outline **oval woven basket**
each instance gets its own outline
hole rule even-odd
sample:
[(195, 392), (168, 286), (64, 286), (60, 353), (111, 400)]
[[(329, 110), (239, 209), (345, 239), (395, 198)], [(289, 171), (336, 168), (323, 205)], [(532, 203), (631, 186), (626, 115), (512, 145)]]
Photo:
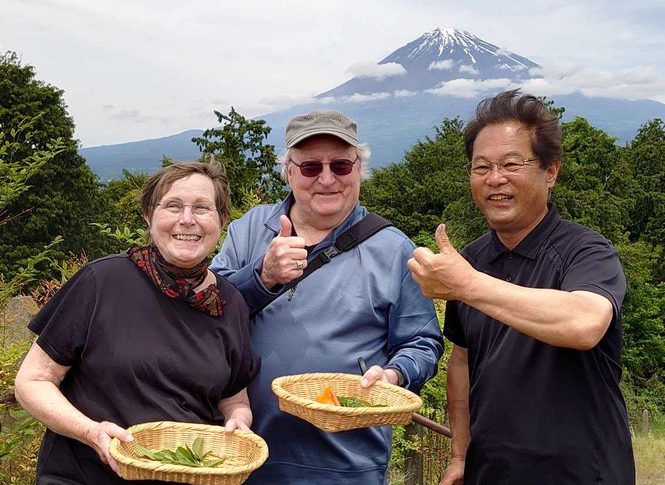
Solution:
[[(373, 426), (405, 424), (411, 422), (413, 413), (422, 406), (422, 399), (412, 392), (397, 386), (379, 381), (367, 389), (360, 386), (361, 376), (339, 373), (309, 373), (280, 377), (273, 380), (272, 389), (279, 399), (279, 408), (283, 411), (304, 419), (324, 431), (334, 432)], [(331, 387), (335, 394), (340, 396), (360, 398), (373, 404), (385, 404), (385, 407), (344, 407), (319, 403), (313, 400), (316, 396), (320, 395), (325, 387)]]
[[(268, 447), (264, 440), (253, 433), (237, 430), (232, 433), (226, 433), (223, 427), (210, 425), (164, 421), (133, 425), (127, 429), (135, 437), (133, 442), (125, 443), (115, 438), (111, 442), (109, 451), (119, 464), (121, 476), (128, 480), (143, 480), (147, 479), (205, 485), (234, 485), (243, 483), (253, 471), (262, 465), (268, 457)], [(203, 438), (203, 449), (225, 458), (224, 462), (218, 467), (192, 467), (160, 463), (146, 458), (133, 447), (134, 442), (152, 450), (175, 449), (181, 446), (191, 446), (197, 437)]]

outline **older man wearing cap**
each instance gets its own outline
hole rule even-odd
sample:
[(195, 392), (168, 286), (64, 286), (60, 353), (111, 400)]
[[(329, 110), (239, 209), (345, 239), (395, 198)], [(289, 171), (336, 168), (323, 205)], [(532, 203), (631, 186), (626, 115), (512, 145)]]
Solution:
[(363, 357), (372, 367), (364, 374), (363, 385), (368, 386), (381, 379), (417, 392), (436, 372), (437, 363), (443, 351), (441, 334), (432, 302), (423, 296), (405, 266), (414, 249), (413, 243), (397, 228), (386, 227), (352, 249), (340, 254), (286, 291), (284, 286), (302, 276), (305, 269), (342, 234), (368, 214), (358, 201), (362, 174), (369, 155), (369, 147), (358, 143), (356, 123), (337, 111), (317, 111), (291, 119), (286, 130), (286, 152), (281, 159), (283, 176), (291, 188), (289, 196), (280, 204), (256, 207), (230, 225), (222, 250), (213, 260), (212, 269), (226, 277), (239, 289), (256, 315), (250, 329), (253, 351), (263, 359), (261, 371), (248, 389), (255, 419), (253, 429), (267, 440), (270, 451), (269, 461), (249, 478), (249, 484), (331, 484), (350, 483), (368, 485), (385, 483), (391, 444), (391, 427), (379, 427), (329, 434), (298, 418), (279, 411), (276, 398), (271, 391), (271, 382), (277, 376), (315, 372), (358, 373), (358, 358)]

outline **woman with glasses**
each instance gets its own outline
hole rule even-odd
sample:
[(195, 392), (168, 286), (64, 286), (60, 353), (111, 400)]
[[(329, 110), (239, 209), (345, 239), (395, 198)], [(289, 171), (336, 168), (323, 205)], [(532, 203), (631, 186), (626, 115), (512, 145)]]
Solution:
[(101, 258), (85, 266), (62, 287), (28, 325), (38, 336), (16, 377), (16, 397), (23, 407), (47, 427), (37, 465), (37, 484), (109, 484), (128, 483), (117, 475), (118, 466), (107, 450), (113, 436), (125, 442), (134, 439), (124, 428), (139, 423), (164, 420), (225, 425), (227, 431), (248, 430), (253, 421), (245, 388), (258, 371), (258, 362), (250, 352), (248, 330), (248, 309), (241, 294), (223, 278), (208, 270), (209, 256), (214, 249), (229, 215), (227, 179), (214, 159), (209, 164), (196, 162), (176, 164), (162, 169), (146, 181), (141, 200), (142, 213), (149, 228), (151, 244), (133, 247), (126, 253)]
[(286, 130), (286, 152), (281, 159), (283, 175), (292, 192), (282, 203), (256, 207), (231, 224), (220, 254), (215, 257), (211, 267), (239, 288), (254, 313), (264, 308), (254, 319), (250, 332), (253, 351), (262, 358), (262, 370), (248, 388), (254, 416), (254, 430), (266, 440), (271, 451), (267, 463), (249, 478), (248, 484), (325, 485), (344, 483), (375, 485), (384, 484), (391, 445), (391, 427), (379, 427), (330, 434), (281, 411), (271, 390), (272, 379), (282, 375), (316, 372), (358, 373), (358, 358), (363, 357), (372, 367), (365, 373), (363, 385), (368, 386), (381, 379), (417, 391), (436, 371), (436, 364), (442, 352), (441, 335), (432, 302), (424, 297), (408, 273), (406, 264), (415, 246), (402, 232), (393, 227), (384, 228), (349, 251), (342, 252), (284, 293), (284, 285), (301, 276), (314, 259), (325, 254), (337, 237), (366, 216), (367, 210), (358, 203), (361, 179), (370, 149), (359, 144), (355, 122), (337, 111), (316, 111), (290, 120)]

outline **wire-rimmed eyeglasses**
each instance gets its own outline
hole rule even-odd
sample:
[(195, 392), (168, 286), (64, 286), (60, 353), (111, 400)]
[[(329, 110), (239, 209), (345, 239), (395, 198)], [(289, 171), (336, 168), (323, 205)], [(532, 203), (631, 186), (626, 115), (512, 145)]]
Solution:
[(205, 203), (185, 204), (180, 201), (175, 200), (162, 203), (155, 204), (155, 207), (159, 207), (166, 212), (175, 216), (179, 216), (182, 215), (186, 207), (190, 207), (193, 215), (199, 217), (209, 216), (217, 210), (215, 207)]
[(537, 156), (525, 159), (518, 156), (510, 156), (498, 162), (492, 162), (485, 160), (476, 160), (467, 164), (468, 173), (472, 176), (483, 177), (488, 175), (495, 166), (499, 173), (504, 175), (518, 173), (531, 163), (541, 159), (541, 157)]

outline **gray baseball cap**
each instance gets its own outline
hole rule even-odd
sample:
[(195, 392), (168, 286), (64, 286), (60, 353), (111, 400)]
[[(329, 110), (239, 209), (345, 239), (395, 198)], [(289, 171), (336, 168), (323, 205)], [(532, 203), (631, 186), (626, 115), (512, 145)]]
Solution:
[(286, 144), (287, 148), (291, 148), (303, 140), (314, 135), (327, 134), (335, 136), (341, 139), (350, 145), (357, 147), (358, 145), (357, 126), (355, 122), (340, 112), (331, 110), (317, 110), (307, 114), (294, 117), (288, 124), (286, 128)]

